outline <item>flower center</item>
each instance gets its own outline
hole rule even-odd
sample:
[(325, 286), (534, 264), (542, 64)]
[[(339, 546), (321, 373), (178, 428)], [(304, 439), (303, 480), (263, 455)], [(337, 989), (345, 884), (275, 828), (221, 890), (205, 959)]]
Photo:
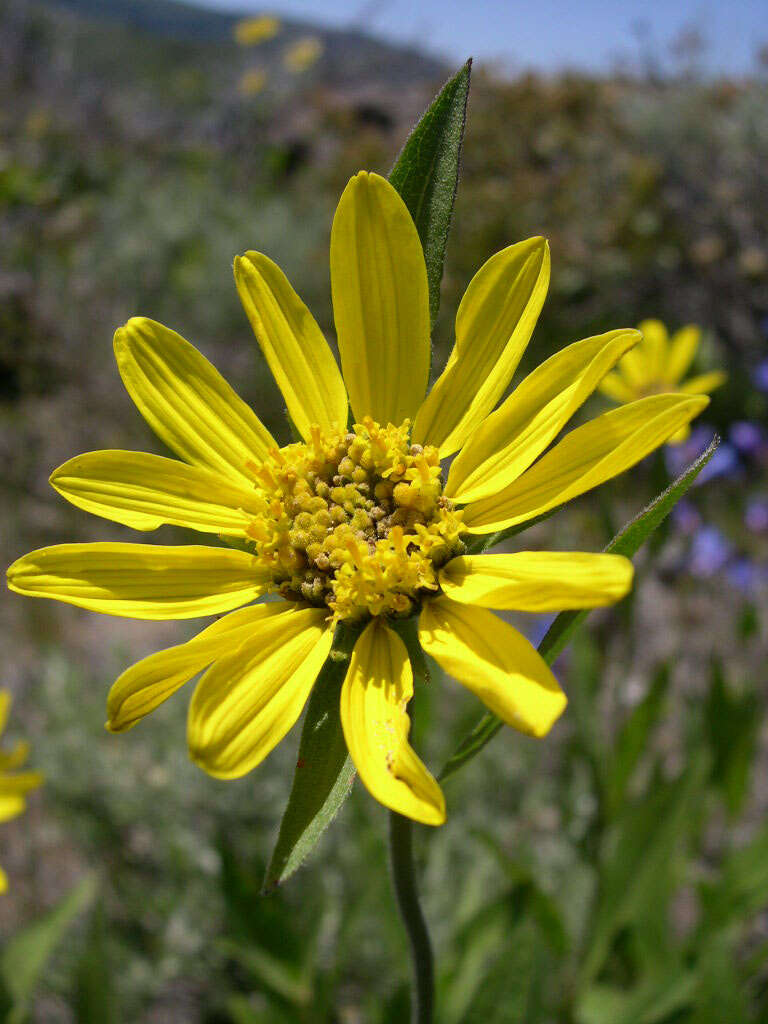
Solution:
[(409, 616), (417, 607), (421, 598), (438, 590), (437, 571), (447, 560), (463, 552), (461, 515), (443, 495), (438, 449), (409, 443), (409, 422), (383, 427), (367, 417), (349, 433), (324, 433), (315, 426), (310, 442), (293, 444), (272, 452), (266, 461), (251, 467), (256, 479), (258, 513), (249, 525), (248, 534), (260, 562), (271, 574), (274, 587), (287, 599), (328, 605), (335, 621), (359, 619), (367, 615)]

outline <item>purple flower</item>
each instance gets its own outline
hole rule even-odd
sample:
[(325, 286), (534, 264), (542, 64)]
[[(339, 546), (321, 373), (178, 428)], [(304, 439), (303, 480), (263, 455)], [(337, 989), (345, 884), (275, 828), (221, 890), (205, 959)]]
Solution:
[(538, 648), (554, 619), (554, 615), (541, 614), (531, 618), (526, 618), (525, 632), (527, 637), (533, 646)]
[(755, 590), (760, 581), (760, 574), (756, 565), (746, 557), (741, 557), (733, 560), (728, 566), (727, 571), (727, 576), (730, 583), (739, 590), (746, 592), (751, 592)]
[(726, 564), (731, 554), (731, 547), (727, 539), (720, 530), (712, 526), (704, 526), (693, 538), (688, 566), (690, 572), (694, 575), (700, 577), (709, 577), (720, 571)]
[(676, 477), (700, 455), (710, 442), (714, 433), (713, 428), (705, 425), (696, 425), (692, 430), (687, 440), (677, 445), (667, 445), (664, 450), (664, 456), (667, 470), (671, 476)]
[(744, 523), (748, 530), (752, 532), (759, 533), (768, 531), (768, 500), (762, 499), (752, 499), (747, 504), (744, 516)]
[(687, 536), (693, 534), (701, 525), (701, 518), (697, 509), (690, 501), (683, 499), (676, 504), (672, 511), (672, 519), (675, 526), (680, 533)]
[(759, 424), (748, 421), (737, 421), (731, 427), (729, 433), (729, 440), (741, 454), (750, 455), (758, 451), (765, 443), (764, 432)]
[(768, 360), (765, 360), (759, 363), (754, 372), (753, 379), (755, 386), (760, 390), (764, 392), (768, 392)]
[(728, 442), (722, 442), (708, 463), (701, 471), (696, 480), (696, 484), (699, 485), (718, 477), (735, 477), (740, 474), (741, 468), (738, 453), (734, 446)]

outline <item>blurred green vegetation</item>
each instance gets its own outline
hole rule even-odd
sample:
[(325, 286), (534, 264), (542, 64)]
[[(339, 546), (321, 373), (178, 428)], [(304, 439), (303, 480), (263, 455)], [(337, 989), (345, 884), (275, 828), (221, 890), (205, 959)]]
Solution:
[[(0, 529), (8, 560), (41, 543), (131, 536), (64, 505), (46, 485), (49, 471), (76, 452), (107, 446), (159, 450), (120, 386), (110, 335), (131, 314), (147, 314), (179, 330), (212, 358), (278, 437), (288, 438), (282, 405), (237, 302), (230, 272), (233, 254), (256, 247), (279, 261), (332, 339), (327, 250), (333, 206), (349, 175), (364, 166), (385, 173), (439, 82), (435, 64), (390, 48), (347, 61), (355, 42), (340, 36), (307, 77), (273, 76), (258, 97), (239, 94), (240, 76), (262, 56), (227, 41), (154, 36), (32, 2), (0, 0), (0, 438), (4, 469)], [(421, 835), (424, 897), (439, 960), (439, 1021), (588, 1024), (708, 1024), (768, 1020), (768, 858), (765, 713), (766, 579), (750, 586), (692, 552), (697, 537), (672, 520), (639, 561), (637, 591), (622, 607), (597, 614), (557, 666), (571, 705), (552, 737), (542, 743), (504, 732), (466, 771), (447, 782), (448, 825)], [(404, 939), (392, 907), (384, 844), (385, 816), (360, 785), (304, 870), (269, 898), (258, 895), (290, 786), (297, 736), (280, 746), (256, 773), (234, 784), (210, 780), (188, 762), (184, 744), (185, 697), (181, 694), (127, 736), (109, 737), (102, 728), (107, 687), (129, 662), (191, 633), (189, 626), (126, 623), (7, 596), (2, 608), (7, 684), (19, 697), (13, 727), (33, 739), (33, 762), (49, 779), (27, 816), (2, 828), (3, 860), (13, 887), (0, 906), (0, 995), (7, 1005), (24, 1003), (13, 960), (42, 935), (48, 946), (29, 1004), (32, 1021), (383, 1022), (403, 1020), (409, 995)], [(567, 76), (507, 80), (476, 74), (435, 342), (437, 370), (451, 345), (454, 310), (474, 270), (498, 248), (534, 233), (549, 236), (553, 253), (552, 289), (526, 358), (528, 367), (577, 338), (656, 315), (674, 327), (693, 320), (707, 331), (699, 368), (725, 366), (731, 378), (705, 416), (728, 440), (739, 421), (765, 432), (768, 405), (753, 376), (764, 357), (768, 308), (768, 86), (764, 80), (703, 82), (681, 75), (665, 81)], [(666, 483), (661, 456), (526, 534), (525, 545), (596, 550)], [(767, 532), (744, 527), (749, 502), (768, 500), (766, 449), (758, 446), (697, 488), (689, 503), (693, 519), (715, 526), (741, 563), (766, 564)], [(433, 767), (441, 763), (479, 715), (476, 703), (436, 673), (417, 701), (413, 742)], [(77, 909), (77, 885), (96, 872), (97, 897), (76, 917), (52, 908)], [(156, 535), (166, 542), (185, 536), (169, 528)]]

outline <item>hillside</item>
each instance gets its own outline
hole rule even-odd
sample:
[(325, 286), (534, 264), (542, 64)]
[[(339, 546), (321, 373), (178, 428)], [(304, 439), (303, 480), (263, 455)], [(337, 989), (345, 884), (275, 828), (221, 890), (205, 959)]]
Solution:
[[(399, 87), (446, 76), (446, 65), (413, 49), (384, 42), (357, 29), (344, 30), (330, 29), (307, 22), (281, 18), (279, 34), (258, 47), (258, 62), (268, 68), (275, 68), (288, 45), (308, 35), (319, 40), (322, 46), (322, 53), (315, 77), (330, 85), (357, 85), (377, 79)], [(237, 64), (244, 57), (233, 42), (234, 28), (242, 16), (211, 10), (174, 0), (42, 0), (52, 9), (70, 13), (83, 22), (89, 23), (92, 32), (98, 33), (100, 27), (111, 25), (178, 43), (215, 45), (223, 62)]]

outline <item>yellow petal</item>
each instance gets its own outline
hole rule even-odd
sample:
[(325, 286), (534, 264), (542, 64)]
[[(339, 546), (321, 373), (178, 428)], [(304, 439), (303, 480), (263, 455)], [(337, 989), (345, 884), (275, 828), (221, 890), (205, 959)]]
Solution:
[(695, 395), (708, 394), (723, 385), (727, 379), (727, 374), (722, 371), (712, 371), (692, 378), (677, 387), (678, 391), (684, 394)]
[(196, 688), (190, 705), (188, 723), (188, 743), (191, 758), (209, 774), (222, 779), (238, 778), (256, 767), (281, 740), (300, 716), (315, 680), (330, 651), (333, 633), (327, 624), (327, 610), (318, 608), (300, 609), (291, 607), (253, 625), (250, 637), (234, 652), (219, 659), (206, 673)]
[(4, 822), (12, 819), (23, 813), (26, 808), (26, 801), (23, 796), (13, 795), (4, 795), (0, 794), (0, 822)]
[(687, 325), (676, 332), (671, 339), (667, 361), (664, 371), (664, 378), (671, 387), (678, 384), (690, 367), (694, 359), (700, 343), (701, 333), (700, 328), (694, 325)]
[(548, 551), (464, 556), (453, 559), (439, 573), (440, 584), (447, 597), (464, 604), (473, 604), (488, 608), (527, 611), (535, 613), (605, 606), (620, 600), (630, 590), (634, 568), (629, 560), (619, 555)]
[(525, 350), (546, 296), (550, 271), (549, 247), (543, 238), (537, 237), (507, 247), (487, 261), (471, 281), (461, 301), (456, 318), (456, 342), (445, 368), (416, 417), (413, 434), (414, 442), (438, 446), (442, 458), (456, 451), (496, 405), (506, 389)]
[(677, 432), (668, 438), (667, 443), (669, 445), (676, 445), (684, 443), (690, 436), (691, 432), (690, 425), (686, 425)]
[(664, 324), (659, 319), (647, 319), (640, 323), (638, 328), (643, 337), (643, 341), (636, 351), (641, 351), (646, 361), (648, 380), (659, 381), (664, 375), (668, 360), (669, 344), (668, 333)]
[(426, 266), (418, 233), (405, 204), (392, 186), (379, 175), (360, 172), (350, 180), (342, 195), (333, 221), (330, 256), (333, 306), (343, 373), (354, 415), (359, 420), (368, 415), (381, 423), (399, 424), (406, 418), (414, 418), (426, 391), (430, 357), (430, 323)]
[(665, 326), (658, 320), (645, 320), (638, 326), (643, 335), (643, 340), (620, 361), (618, 371), (627, 386), (636, 393), (652, 389), (658, 380), (661, 372), (662, 353), (666, 352), (667, 334)]
[(535, 517), (564, 503), (626, 470), (646, 456), (702, 411), (708, 399), (669, 394), (651, 396), (610, 411), (575, 429), (516, 480), (496, 495), (468, 505), (464, 511), (464, 524), (471, 533), (491, 533)]
[(234, 651), (249, 637), (254, 628), (264, 620), (283, 613), (293, 607), (282, 601), (267, 604), (255, 605), (232, 612), (212, 624), (188, 642), (150, 655), (127, 669), (111, 687), (107, 702), (107, 729), (114, 733), (126, 731), (170, 697), (183, 685), (221, 656)]
[(469, 439), (452, 464), (446, 486), (446, 494), (454, 500), (464, 503), (477, 500), (495, 493), (518, 477), (537, 458), (594, 390), (601, 379), (641, 337), (635, 330), (618, 330), (572, 344), (547, 360), (523, 380), (508, 399), (488, 417)]
[(147, 318), (133, 318), (115, 333), (114, 346), (118, 367), (125, 386), (137, 407), (158, 437), (181, 458), (190, 464), (203, 466), (250, 484), (252, 476), (246, 466), (249, 461), (262, 460), (277, 444), (250, 408), (241, 400), (207, 359), (175, 332)]
[(166, 523), (205, 532), (244, 538), (249, 521), (248, 511), (257, 512), (254, 489), (239, 485), (238, 481), (205, 468), (151, 454), (116, 450), (106, 450), (87, 453), (73, 458), (55, 470), (50, 479), (51, 485), (72, 504), (87, 511), (138, 530), (153, 530)]
[(8, 881), (7, 876), (3, 869), (0, 866), (0, 893), (5, 893), (8, 889)]
[(27, 772), (13, 775), (5, 775), (0, 778), (0, 800), (7, 800), (11, 802), (16, 799), (39, 787), (43, 784), (44, 778), (40, 773), (32, 772)]
[(25, 740), (18, 740), (11, 750), (6, 752), (0, 752), (0, 771), (11, 771), (20, 767), (27, 761), (30, 750), (30, 744)]
[(0, 734), (2, 734), (6, 726), (12, 702), (12, 695), (8, 690), (0, 689)]
[(304, 439), (310, 440), (310, 426), (319, 425), (323, 431), (344, 431), (347, 424), (347, 396), (340, 372), (326, 340), (309, 310), (294, 290), (282, 270), (266, 256), (253, 250), (235, 260), (234, 272), (239, 295), (270, 369), (285, 399), (289, 415)]
[(489, 611), (453, 602), (445, 596), (425, 603), (419, 622), (419, 640), (423, 649), (448, 673), (470, 690), (498, 717), (521, 732), (538, 737), (546, 735), (566, 706), (567, 700), (547, 665), (523, 635)]
[[(0, 751), (0, 771), (11, 771), (23, 765), (29, 755), (29, 744), (23, 740), (18, 740), (11, 751)], [(5, 730), (12, 702), (12, 697), (9, 691), (0, 689), (0, 735)]]
[(268, 581), (266, 573), (258, 567), (253, 556), (243, 551), (201, 546), (170, 546), (100, 542), (87, 544), (62, 544), (36, 550), (17, 560), (8, 570), (8, 588), (26, 596), (48, 598), (102, 613), (133, 618), (156, 620), (190, 618), (221, 613), (250, 602), (264, 592)]
[(630, 387), (619, 373), (614, 371), (606, 375), (598, 386), (598, 390), (607, 397), (618, 403), (626, 403), (634, 400), (637, 396), (636, 390)]
[(445, 822), (445, 803), (440, 787), (408, 743), (410, 724), (406, 706), (413, 694), (413, 678), (407, 651), (400, 637), (376, 618), (366, 628), (356, 643), (341, 693), (341, 721), (348, 749), (364, 784), (374, 798), (386, 807), (423, 824), (439, 825)]

